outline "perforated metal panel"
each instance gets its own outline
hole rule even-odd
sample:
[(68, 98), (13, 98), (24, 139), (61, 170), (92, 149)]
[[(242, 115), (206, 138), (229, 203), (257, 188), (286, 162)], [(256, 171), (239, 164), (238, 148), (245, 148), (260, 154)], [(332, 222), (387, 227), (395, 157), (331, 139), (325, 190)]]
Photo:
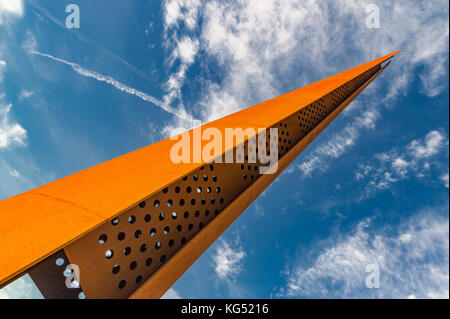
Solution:
[[(87, 298), (127, 298), (156, 272), (188, 242), (260, 177), (259, 163), (250, 163), (248, 142), (236, 147), (244, 147), (244, 163), (216, 163), (208, 164), (172, 183), (83, 237), (65, 248), (65, 252), (72, 263), (79, 265), (81, 286)], [(344, 101), (364, 84), (380, 69), (378, 65), (305, 107), (299, 107), (298, 111), (280, 122), (275, 123), (270, 127), (278, 129), (279, 142), (278, 153), (281, 159), (292, 147), (300, 141)], [(266, 136), (267, 152), (270, 152), (269, 127)]]
[[(40, 291), (45, 298), (54, 299), (84, 299), (85, 297), (78, 283), (76, 283), (77, 278), (73, 274), (73, 270), (69, 266), (70, 262), (62, 249), (56, 253), (49, 257), (28, 270), (29, 275)], [(70, 284), (68, 289), (66, 282), (69, 276)]]

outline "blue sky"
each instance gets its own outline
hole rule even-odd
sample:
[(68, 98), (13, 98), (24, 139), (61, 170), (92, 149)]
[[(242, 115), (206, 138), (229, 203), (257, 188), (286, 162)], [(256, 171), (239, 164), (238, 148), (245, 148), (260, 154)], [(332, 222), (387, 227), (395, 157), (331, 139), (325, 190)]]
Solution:
[[(183, 112), (206, 122), (316, 81), (399, 49), (403, 50), (390, 65), (300, 156), (185, 274), (168, 293), (167, 297), (198, 298), (374, 298), (448, 298), (449, 276), (448, 202), (449, 198), (449, 92), (448, 71), (449, 9), (447, 1), (265, 1), (202, 1), (198, 0), (138, 1), (76, 1), (80, 8), (81, 29), (67, 29), (65, 25), (67, 1), (0, 0), (0, 200), (150, 144), (190, 127), (178, 115)], [(40, 295), (26, 276), (0, 291), (0, 298), (31, 298)], [(380, 288), (371, 290), (365, 286), (367, 264), (377, 264), (380, 270)], [(366, 25), (366, 8), (372, 2), (380, 7), (380, 29), (369, 29)]]

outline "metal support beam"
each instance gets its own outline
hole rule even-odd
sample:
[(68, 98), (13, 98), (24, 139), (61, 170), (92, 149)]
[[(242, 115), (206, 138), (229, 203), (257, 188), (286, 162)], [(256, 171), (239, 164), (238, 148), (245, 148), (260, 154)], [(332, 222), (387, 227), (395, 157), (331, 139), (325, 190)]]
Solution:
[[(175, 164), (170, 159), (170, 150), (177, 141), (168, 139), (0, 202), (0, 286), (28, 270), (46, 297), (77, 297), (81, 290), (64, 294), (48, 292), (54, 281), (62, 280), (59, 268), (55, 270), (54, 277), (47, 275), (53, 271), (56, 254), (65, 254), (64, 260), (79, 267), (81, 287), (87, 298), (160, 298), (171, 286), (261, 193), (323, 130), (377, 76), (388, 66), (382, 64), (399, 52), (395, 52), (357, 67), (204, 125), (200, 129), (214, 128), (225, 134), (226, 128), (265, 129), (266, 145), (270, 147), (269, 132), (271, 128), (278, 128), (278, 171), (274, 174), (261, 174), (259, 168), (264, 165), (249, 158), (252, 145), (248, 143), (252, 136), (240, 143), (236, 141), (218, 157), (223, 161)], [(226, 154), (244, 149), (243, 162), (224, 163)], [(196, 130), (191, 129), (189, 135), (192, 140)], [(191, 159), (196, 154), (191, 149)], [(202, 148), (208, 143), (202, 140)]]

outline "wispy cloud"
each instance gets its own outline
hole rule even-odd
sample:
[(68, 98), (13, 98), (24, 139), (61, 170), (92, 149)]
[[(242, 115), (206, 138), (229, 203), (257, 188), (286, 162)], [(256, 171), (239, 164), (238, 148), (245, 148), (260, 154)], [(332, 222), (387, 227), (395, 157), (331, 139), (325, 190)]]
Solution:
[(168, 0), (164, 2), (165, 20), (165, 27), (166, 29), (174, 27), (177, 27), (180, 22), (184, 23), (189, 30), (193, 30), (197, 26), (198, 14), (198, 9), (200, 5), (200, 0)]
[(159, 100), (147, 94), (136, 89), (130, 87), (120, 82), (109, 76), (103, 75), (94, 71), (89, 70), (84, 68), (77, 64), (55, 57), (54, 56), (36, 51), (30, 51), (31, 54), (42, 56), (50, 59), (70, 66), (74, 71), (83, 76), (95, 79), (95, 80), (107, 83), (119, 90), (132, 95), (136, 96), (144, 101), (149, 102), (171, 114), (175, 115), (183, 120), (192, 121), (192, 117), (183, 110), (173, 108)]
[(316, 169), (324, 171), (328, 168), (328, 163), (332, 160), (340, 157), (347, 152), (348, 149), (354, 146), (356, 142), (363, 130), (374, 129), (375, 127), (375, 123), (379, 115), (376, 111), (367, 111), (365, 112), (343, 128), (340, 132), (334, 135), (326, 142), (313, 149), (313, 150), (304, 160), (303, 158), (298, 167), (302, 172), (304, 177), (310, 177)]
[(241, 272), (242, 264), (243, 260), (247, 255), (244, 251), (240, 242), (238, 242), (233, 245), (221, 238), (219, 244), (212, 258), (213, 258), (214, 265), (215, 271), (219, 278), (223, 280), (231, 280)]
[(10, 114), (12, 108), (12, 104), (4, 105), (2, 103), (4, 98), (0, 97), (0, 149), (4, 148), (8, 148), (14, 146), (25, 146), (27, 139), (27, 132), (20, 124), (16, 122), (11, 119)]
[(446, 188), (449, 188), (449, 173), (445, 173), (447, 174), (442, 175), (440, 178), (444, 184)]
[(31, 97), (33, 94), (34, 96), (34, 91), (28, 90), (22, 88), (19, 94), (18, 99), (21, 100), (27, 99)]
[(12, 177), (16, 177), (16, 178), (20, 176), (19, 172), (15, 169), (13, 169), (9, 171), (9, 173)]
[(27, 3), (40, 13), (39, 16), (42, 21), (42, 15), (43, 16), (57, 26), (69, 33), (74, 35), (83, 42), (94, 46), (98, 49), (103, 53), (113, 58), (113, 59), (126, 67), (142, 78), (151, 81), (153, 80), (146, 74), (134, 66), (123, 58), (117, 54), (107, 49), (97, 42), (92, 40), (88, 36), (84, 35), (74, 28), (72, 29), (68, 29), (63, 22), (56, 18), (51, 14), (44, 8), (35, 1), (30, 0)]
[[(304, 255), (299, 262), (288, 266), (286, 274), (287, 284), (278, 292), (277, 297), (337, 298), (449, 298), (449, 224), (447, 207), (441, 208), (427, 209), (393, 227), (374, 228), (374, 220), (369, 218), (360, 222), (354, 231), (343, 236), (337, 234), (325, 241), (323, 247), (318, 255), (307, 261)], [(365, 267), (370, 264), (378, 265), (380, 277), (380, 288), (369, 289), (364, 285), (368, 274)]]
[[(169, 52), (166, 65), (168, 70), (175, 69), (174, 71), (169, 72), (169, 77), (164, 86), (166, 93), (162, 100), (167, 104), (177, 103), (179, 108), (184, 109), (184, 101), (182, 93), (182, 87), (184, 86), (189, 68), (194, 63), (201, 44), (193, 31), (197, 25), (200, 0), (168, 0), (163, 3), (164, 13), (164, 46)], [(173, 135), (181, 131), (192, 128), (192, 124), (179, 120), (174, 123), (167, 124), (162, 130), (164, 135)]]
[(162, 299), (182, 299), (178, 293), (174, 288), (170, 288), (161, 298)]
[(41, 292), (39, 292), (29, 276), (30, 275), (24, 275), (7, 286), (1, 289), (0, 290), (0, 299), (33, 299), (42, 298)]
[(393, 184), (411, 177), (422, 178), (429, 172), (434, 161), (441, 152), (447, 152), (448, 157), (448, 142), (444, 134), (438, 131), (434, 130), (428, 133), (424, 138), (412, 140), (409, 144), (402, 148), (394, 148), (389, 151), (375, 155), (372, 161), (359, 165), (358, 169), (355, 176), (355, 180), (366, 184), (364, 193), (362, 198), (372, 197), (376, 192), (391, 188)]
[[(447, 83), (448, 41), (448, 3), (444, 0), (436, 0), (432, 2), (384, 2), (380, 4), (382, 15), (381, 29), (368, 29), (365, 25), (365, 8), (372, 1), (302, 1), (290, 0), (274, 1), (270, 0), (225, 2), (221, 1), (205, 1), (198, 7), (198, 1), (166, 0), (165, 5), (165, 28), (174, 30), (175, 38), (167, 38), (174, 43), (180, 42), (182, 31), (194, 41), (197, 33), (200, 49), (195, 57), (199, 61), (208, 61), (208, 66), (215, 62), (220, 76), (217, 80), (207, 77), (200, 80), (201, 93), (195, 106), (203, 121), (213, 120), (327, 76), (353, 66), (358, 61), (363, 62), (399, 49), (404, 51), (389, 70), (389, 77), (382, 77), (366, 91), (377, 103), (362, 109), (362, 113), (374, 115), (373, 124), (379, 119), (384, 106), (390, 106), (396, 98), (406, 94), (412, 81), (419, 78), (422, 93), (432, 97), (440, 93)], [(368, 126), (357, 127), (354, 122), (330, 138), (336, 145), (319, 145), (314, 157), (309, 158), (302, 167), (302, 171), (309, 174), (318, 168), (324, 168), (324, 159), (344, 154), (357, 144), (360, 136)], [(379, 97), (379, 87), (387, 87), (389, 91), (383, 93), (383, 98)], [(177, 91), (184, 85), (184, 81), (177, 81)], [(200, 28), (195, 32), (191, 32), (197, 24)], [(172, 52), (177, 52), (175, 43)], [(347, 43), (337, 47), (336, 43)], [(173, 78), (184, 78), (175, 74)]]
[(22, 17), (24, 12), (24, 8), (22, 0), (3, 0), (1, 1), (0, 2), (0, 25), (4, 24), (4, 21), (11, 16), (20, 17)]

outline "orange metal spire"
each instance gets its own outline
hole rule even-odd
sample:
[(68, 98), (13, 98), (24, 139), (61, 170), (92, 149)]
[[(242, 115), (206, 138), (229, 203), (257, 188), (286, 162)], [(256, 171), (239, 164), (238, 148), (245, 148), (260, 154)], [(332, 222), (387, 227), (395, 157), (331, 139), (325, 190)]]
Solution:
[[(170, 151), (178, 141), (167, 139), (0, 202), (0, 286), (28, 271), (46, 297), (64, 296), (64, 280), (54, 262), (56, 257), (65, 259), (65, 264), (79, 265), (81, 289), (89, 298), (114, 297), (156, 298), (161, 296), (218, 237), (301, 152), (386, 66), (380, 65), (395, 55), (398, 51), (204, 125), (200, 129), (215, 128), (225, 135), (226, 128), (281, 128), (280, 137), (278, 171), (272, 175), (262, 175), (257, 172), (258, 165), (245, 163), (176, 163), (171, 162)], [(242, 146), (233, 141), (233, 145), (223, 150), (223, 154)], [(54, 271), (56, 280), (42, 274)], [(132, 262), (136, 263), (135, 271), (128, 270)], [(194, 189), (203, 189), (197, 194)], [(202, 140), (202, 147), (208, 143)], [(213, 190), (206, 194), (205, 189)]]

